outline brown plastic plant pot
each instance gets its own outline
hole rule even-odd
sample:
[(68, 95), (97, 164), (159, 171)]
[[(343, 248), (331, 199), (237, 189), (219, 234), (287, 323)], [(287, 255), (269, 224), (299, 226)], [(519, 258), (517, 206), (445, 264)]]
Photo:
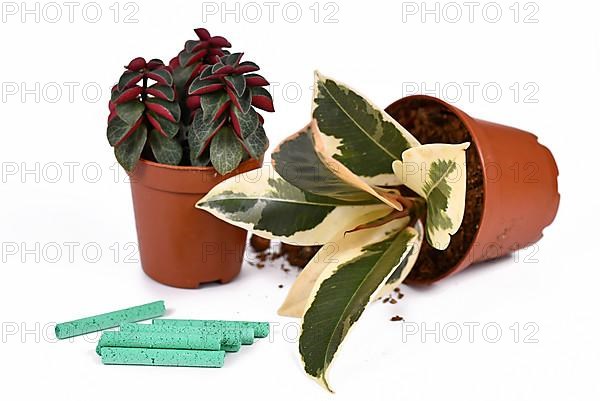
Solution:
[(458, 143), (470, 141), (472, 146), (467, 150), (467, 190), (465, 216), (460, 230), (452, 237), (450, 245), (445, 251), (438, 251), (425, 243), (414, 267), (406, 282), (410, 284), (430, 284), (461, 271), (474, 263), (496, 258), (531, 245), (541, 238), (543, 229), (553, 221), (557, 213), (559, 202), (557, 178), (558, 168), (550, 151), (538, 142), (535, 135), (518, 129), (472, 118), (461, 110), (439, 99), (429, 96), (417, 95), (399, 99), (385, 110), (411, 132), (423, 143)]
[(261, 162), (254, 160), (245, 161), (234, 171), (224, 176), (219, 175), (213, 167), (193, 167), (165, 165), (141, 159), (131, 176), (131, 185), (141, 262), (144, 272), (156, 281), (171, 286), (183, 288), (197, 288), (201, 283), (214, 282), (228, 283), (240, 273), (245, 248), (247, 232), (220, 220), (209, 213), (195, 208), (195, 203), (217, 184), (228, 178), (260, 167)]

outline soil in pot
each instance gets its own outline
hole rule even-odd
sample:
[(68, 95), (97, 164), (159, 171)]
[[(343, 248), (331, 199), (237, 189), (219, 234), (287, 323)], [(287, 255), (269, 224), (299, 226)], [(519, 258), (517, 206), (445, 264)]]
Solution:
[[(482, 216), (484, 191), (483, 184), (483, 173), (479, 153), (476, 146), (472, 143), (467, 152), (467, 186), (465, 212), (463, 222), (458, 232), (452, 238), (449, 247), (443, 251), (439, 251), (424, 241), (417, 261), (407, 280), (427, 281), (445, 274), (457, 264), (468, 251), (479, 228)], [(473, 142), (466, 127), (455, 114), (435, 103), (415, 100), (396, 112), (393, 117), (397, 120), (423, 144), (438, 143), (458, 144), (465, 142)]]

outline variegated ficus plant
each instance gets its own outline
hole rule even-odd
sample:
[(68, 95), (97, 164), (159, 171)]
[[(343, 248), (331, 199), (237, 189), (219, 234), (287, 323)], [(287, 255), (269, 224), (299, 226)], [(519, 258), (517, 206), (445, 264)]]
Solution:
[(259, 68), (255, 63), (241, 60), (244, 53), (230, 53), (225, 49), (232, 46), (224, 37), (210, 35), (207, 30), (200, 28), (195, 30), (199, 39), (186, 41), (185, 48), (166, 66), (161, 60), (155, 59), (148, 61), (140, 57), (130, 61), (118, 82), (113, 88), (110, 102), (107, 135), (110, 145), (114, 147), (116, 159), (128, 171), (132, 171), (141, 157), (169, 165), (213, 166), (221, 175), (232, 171), (244, 160), (249, 158), (260, 159), (268, 147), (268, 140), (263, 127), (263, 118), (256, 110), (274, 111), (272, 99), (265, 87), (269, 84), (265, 78), (255, 73)]
[(415, 262), (424, 237), (435, 248), (443, 250), (460, 227), (464, 214), (466, 183), (466, 150), (469, 144), (420, 144), (410, 133), (383, 111), (342, 83), (317, 74), (311, 123), (279, 144), (272, 154), (272, 165), (264, 165), (260, 175), (254, 172), (224, 181), (198, 202), (197, 206), (232, 224), (254, 231), (257, 235), (297, 245), (324, 245), (299, 275), (279, 311), (282, 315), (303, 318), (299, 347), (306, 372), (328, 389), (327, 370), (342, 341), (355, 321), (360, 317), (368, 303), (385, 295), (405, 279)]

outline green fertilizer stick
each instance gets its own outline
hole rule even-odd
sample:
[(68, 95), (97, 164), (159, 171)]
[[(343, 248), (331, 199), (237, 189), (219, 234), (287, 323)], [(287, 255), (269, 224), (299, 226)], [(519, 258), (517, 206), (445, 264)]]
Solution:
[(232, 330), (226, 329), (206, 328), (186, 326), (164, 325), (141, 324), (133, 323), (127, 323), (120, 326), (120, 331), (125, 332), (150, 332), (175, 333), (185, 335), (206, 334), (222, 334), (223, 338), (221, 349), (230, 352), (237, 352), (240, 348), (242, 344), (252, 344), (254, 339), (254, 333), (252, 329), (248, 328), (244, 328), (239, 330), (233, 329)]
[(102, 362), (105, 364), (128, 365), (176, 366), (197, 367), (223, 367), (224, 361), (225, 351), (189, 350), (167, 349), (127, 348), (102, 347), (101, 352)]
[(63, 323), (57, 324), (55, 328), (55, 334), (58, 339), (63, 339), (99, 331), (118, 326), (124, 323), (141, 321), (162, 316), (165, 311), (164, 300), (142, 305), (112, 312)]
[(195, 320), (173, 319), (153, 319), (153, 325), (172, 325), (181, 326), (222, 328), (231, 329), (252, 328), (254, 331), (254, 337), (261, 338), (267, 337), (269, 333), (269, 323), (267, 322), (232, 321), (218, 320)]
[(100, 355), (100, 349), (106, 347), (152, 348), (173, 349), (198, 350), (221, 350), (222, 336), (221, 332), (217, 334), (203, 333), (190, 335), (160, 332), (135, 332), (107, 331), (102, 334), (96, 350)]

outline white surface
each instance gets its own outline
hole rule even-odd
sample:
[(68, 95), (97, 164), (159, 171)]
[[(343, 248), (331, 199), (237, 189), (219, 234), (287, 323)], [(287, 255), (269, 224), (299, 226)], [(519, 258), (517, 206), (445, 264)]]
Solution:
[[(38, 103), (33, 95), (9, 95), (0, 104), (2, 124), (0, 203), (0, 241), (3, 247), (0, 274), (0, 369), (2, 399), (126, 399), (259, 398), (264, 400), (333, 398), (302, 374), (292, 325), (286, 339), (281, 328), (290, 322), (275, 313), (296, 274), (283, 272), (277, 263), (260, 270), (247, 265), (235, 283), (192, 290), (169, 289), (146, 278), (136, 261), (125, 259), (136, 239), (128, 184), (114, 179), (115, 161), (105, 138), (108, 90), (121, 72), (120, 66), (136, 56), (171, 58), (193, 34), (192, 29), (202, 25), (225, 37), (260, 65), (266, 78), (281, 85), (274, 89), (277, 113), (265, 117), (272, 144), (303, 125), (308, 117), (313, 68), (351, 84), (383, 107), (407, 92), (415, 84), (465, 91), (456, 104), (472, 115), (533, 131), (553, 151), (560, 169), (561, 206), (555, 223), (547, 229), (530, 264), (523, 261), (532, 251), (477, 267), (426, 290), (404, 288), (405, 296), (400, 303), (371, 305), (347, 340), (330, 374), (338, 399), (471, 400), (523, 400), (598, 399), (600, 391), (597, 378), (598, 350), (597, 284), (600, 278), (597, 259), (598, 196), (597, 183), (599, 61), (598, 2), (587, 1), (520, 3), (519, 23), (514, 23), (513, 1), (499, 1), (504, 14), (498, 24), (484, 21), (481, 2), (470, 21), (462, 1), (463, 19), (455, 23), (409, 15), (402, 21), (402, 2), (374, 1), (337, 3), (336, 23), (324, 23), (325, 15), (336, 10), (321, 1), (318, 22), (314, 23), (313, 1), (298, 3), (304, 13), (297, 24), (284, 20), (281, 2), (269, 23), (268, 7), (259, 1), (264, 16), (260, 22), (234, 21), (233, 15), (206, 15), (199, 1), (138, 2), (137, 23), (123, 23), (125, 2), (120, 3), (119, 23), (113, 22), (112, 2), (101, 3), (103, 14), (98, 24), (84, 21), (80, 3), (70, 24), (66, 5), (60, 22), (50, 23), (56, 12), (48, 8), (37, 24), (31, 15), (21, 23), (22, 5), (13, 16), (9, 2), (2, 2), (0, 79), (3, 93), (15, 86), (64, 87), (62, 97), (52, 104), (55, 92), (42, 93)], [(93, 337), (55, 342), (51, 323), (156, 300), (165, 299), (172, 317), (264, 319), (279, 323), (272, 340), (262, 340), (227, 359), (224, 369), (199, 369), (102, 366), (94, 352)], [(402, 340), (402, 331), (426, 323), (431, 330), (437, 322), (448, 331), (438, 344), (431, 333), (422, 341), (418, 333)], [(497, 324), (504, 331), (498, 343), (487, 342), (480, 328), (487, 323)], [(79, 89), (88, 82), (104, 89), (99, 102), (87, 102)], [(484, 97), (480, 89), (487, 83), (503, 88), (503, 96), (495, 103)], [(292, 99), (294, 85), (303, 89), (301, 98), (285, 100), (280, 88), (288, 82)], [(454, 335), (455, 323), (463, 327), (463, 337), (457, 344), (446, 341)], [(468, 339), (467, 322), (478, 322), (472, 344)], [(538, 23), (522, 23), (536, 5)], [(479, 83), (472, 99), (467, 98), (468, 82)], [(70, 100), (64, 82), (79, 84)], [(516, 344), (510, 328), (516, 321), (521, 329)], [(516, 103), (510, 88), (516, 82), (522, 88)], [(537, 88), (536, 103), (528, 103), (524, 96)], [(415, 323), (389, 322), (396, 313)], [(525, 343), (532, 327), (538, 327), (534, 343)], [(100, 166), (101, 178), (94, 182), (95, 166)], [(69, 242), (75, 242), (72, 259), (69, 254)], [(454, 18), (453, 10), (446, 7), (446, 17)], [(92, 263), (98, 248), (103, 255)]]

